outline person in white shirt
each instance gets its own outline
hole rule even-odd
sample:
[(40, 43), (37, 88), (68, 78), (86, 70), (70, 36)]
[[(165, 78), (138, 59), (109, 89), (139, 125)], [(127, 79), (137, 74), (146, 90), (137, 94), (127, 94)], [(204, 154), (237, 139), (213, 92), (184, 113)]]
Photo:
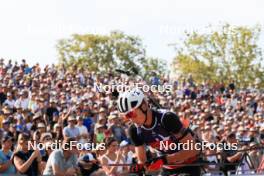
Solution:
[(134, 152), (131, 150), (130, 149), (130, 145), (128, 141), (124, 140), (119, 144), (120, 148), (124, 148), (123, 149), (122, 151), (124, 152), (122, 154), (126, 165), (127, 164), (132, 164), (133, 162), (133, 158), (134, 158), (136, 157)]
[(28, 96), (28, 92), (24, 90), (18, 94), (20, 95), (19, 99), (17, 99), (15, 103), (15, 107), (22, 107), (23, 110), (24, 108), (24, 110), (28, 108), (29, 101)]
[(77, 116), (77, 128), (79, 128), (80, 134), (80, 138), (79, 142), (81, 143), (85, 143), (88, 142), (89, 138), (89, 135), (88, 130), (83, 124), (83, 117), (79, 116)]
[(10, 108), (14, 108), (15, 102), (15, 100), (13, 98), (11, 93), (9, 91), (7, 94), (7, 98), (4, 103), (5, 105), (6, 103), (9, 107)]
[(36, 97), (36, 93), (34, 91), (31, 95), (31, 99), (29, 101), (28, 105), (28, 109), (29, 109), (34, 112), (36, 112), (38, 109), (37, 100), (39, 99)]
[(78, 140), (80, 139), (80, 133), (79, 129), (76, 125), (76, 117), (74, 116), (69, 116), (68, 119), (68, 124), (67, 126), (63, 128), (63, 135), (64, 139), (70, 138), (74, 138)]
[(123, 152), (123, 148), (120, 148), (118, 143), (114, 138), (110, 137), (109, 138), (105, 138), (106, 153), (101, 157), (102, 168), (106, 173), (107, 175), (112, 176), (120, 175), (121, 176), (128, 175), (127, 170), (128, 172), (128, 170), (127, 166), (108, 166), (106, 165), (118, 163), (122, 164), (124, 163)]
[(83, 74), (79, 71), (78, 76), (77, 74), (77, 79), (78, 77), (80, 82), (83, 86), (85, 83), (85, 78)]

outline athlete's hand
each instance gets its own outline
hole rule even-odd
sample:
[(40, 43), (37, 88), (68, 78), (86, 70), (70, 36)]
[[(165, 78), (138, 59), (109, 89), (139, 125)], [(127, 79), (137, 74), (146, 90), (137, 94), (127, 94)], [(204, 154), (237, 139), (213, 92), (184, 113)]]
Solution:
[(142, 164), (135, 164), (131, 166), (130, 165), (129, 172), (132, 173), (140, 173), (144, 171), (145, 171), (144, 165)]
[(161, 169), (163, 165), (167, 163), (166, 157), (164, 156), (160, 156), (162, 157), (159, 157), (152, 159), (149, 161), (148, 162), (147, 167), (147, 171), (156, 171)]

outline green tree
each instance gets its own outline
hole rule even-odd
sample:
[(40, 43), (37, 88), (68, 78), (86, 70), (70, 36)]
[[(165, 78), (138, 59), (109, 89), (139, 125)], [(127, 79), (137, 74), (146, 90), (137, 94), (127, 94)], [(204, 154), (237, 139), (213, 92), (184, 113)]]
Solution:
[(179, 70), (183, 74), (192, 74), (192, 76), (198, 83), (205, 82), (213, 83), (218, 82), (229, 83), (233, 81), (240, 87), (246, 87), (258, 80), (259, 86), (264, 87), (264, 66), (262, 65), (264, 61), (262, 55), (261, 49), (258, 45), (257, 46), (261, 29), (260, 26), (249, 27), (239, 26), (230, 26), (229, 24), (225, 24), (216, 29), (211, 28), (211, 31), (207, 33), (197, 33), (199, 32), (186, 33), (186, 35), (182, 45), (175, 47), (177, 53), (175, 58), (173, 60), (173, 68)]
[(166, 63), (161, 59), (152, 57), (148, 57), (143, 61), (142, 65), (143, 65), (144, 74), (145, 78), (149, 80), (150, 77), (154, 75), (161, 77), (165, 75), (163, 74), (166, 73), (167, 69), (166, 70), (167, 66)]
[(77, 65), (79, 67), (84, 67), (89, 70), (94, 71), (108, 71), (112, 70), (116, 68), (124, 69), (128, 69), (132, 67), (140, 67), (145, 58), (145, 50), (143, 46), (142, 42), (139, 38), (134, 36), (130, 36), (118, 31), (110, 32), (110, 35), (103, 35), (87, 34), (83, 35), (75, 34), (67, 39), (62, 39), (58, 42), (57, 47), (58, 52), (59, 56), (59, 60), (60, 64), (64, 64), (68, 67), (73, 65)]

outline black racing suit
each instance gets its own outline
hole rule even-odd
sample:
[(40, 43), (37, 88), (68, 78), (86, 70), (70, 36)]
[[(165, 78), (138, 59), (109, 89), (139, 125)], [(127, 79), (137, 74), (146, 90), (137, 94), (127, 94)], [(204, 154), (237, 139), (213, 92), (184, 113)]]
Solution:
[[(174, 153), (179, 152), (179, 149), (172, 148), (166, 147), (166, 144), (174, 143), (177, 144), (184, 137), (188, 134), (192, 134), (194, 137), (194, 133), (188, 128), (189, 127), (185, 128), (177, 115), (174, 113), (163, 110), (152, 110), (152, 114), (153, 118), (151, 127), (147, 128), (143, 126), (137, 127), (134, 125), (130, 126), (129, 131), (130, 138), (132, 142), (135, 146), (139, 146), (146, 145), (156, 150), (159, 155), (165, 155)], [(200, 167), (196, 166), (168, 166), (164, 165), (162, 173), (164, 175), (168, 175), (184, 173), (188, 174), (192, 176), (200, 176)], [(191, 158), (187, 161), (183, 164), (190, 164), (198, 161), (199, 156), (195, 157)], [(174, 135), (182, 133), (182, 137), (178, 140)]]

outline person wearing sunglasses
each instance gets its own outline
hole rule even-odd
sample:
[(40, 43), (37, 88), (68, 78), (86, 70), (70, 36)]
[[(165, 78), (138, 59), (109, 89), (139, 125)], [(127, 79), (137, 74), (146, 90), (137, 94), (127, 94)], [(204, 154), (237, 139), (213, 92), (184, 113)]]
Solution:
[[(199, 159), (200, 151), (196, 150), (194, 148), (189, 147), (190, 150), (173, 149), (169, 147), (167, 148), (162, 147), (162, 144), (171, 143), (187, 143), (190, 141), (194, 143), (198, 142), (196, 136), (191, 129), (183, 125), (179, 118), (175, 113), (164, 110), (155, 110), (151, 109), (142, 91), (136, 87), (121, 94), (118, 99), (118, 108), (122, 116), (130, 120), (132, 124), (129, 128), (129, 135), (131, 140), (134, 145), (138, 163), (135, 165), (130, 167), (130, 171), (133, 172), (141, 173), (145, 171), (150, 172), (158, 171), (162, 169), (162, 175), (180, 174), (182, 173), (191, 175), (200, 175), (200, 167), (194, 166), (167, 166), (170, 164), (190, 164), (195, 162)], [(153, 148), (156, 152), (158, 157), (154, 158), (148, 160), (146, 156), (146, 146)]]

